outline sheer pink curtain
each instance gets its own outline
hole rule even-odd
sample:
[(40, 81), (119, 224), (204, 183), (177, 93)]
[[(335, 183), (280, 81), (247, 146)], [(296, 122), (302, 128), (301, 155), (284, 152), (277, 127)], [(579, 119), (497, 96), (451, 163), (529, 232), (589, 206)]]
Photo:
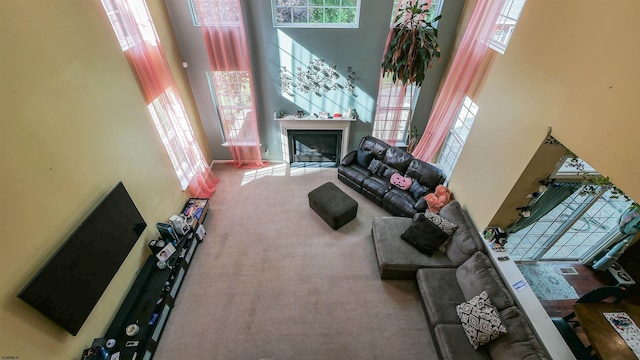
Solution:
[(412, 153), (415, 157), (427, 161), (431, 161), (437, 153), (445, 139), (452, 123), (472, 82), (476, 76), (488, 49), (489, 40), (495, 28), (496, 21), (505, 1), (501, 0), (477, 0), (474, 9), (443, 86), (433, 108), (425, 130), (416, 148)]
[[(227, 72), (229, 76), (220, 76), (214, 77), (214, 88), (218, 97), (225, 92), (222, 88), (239, 87), (235, 92), (242, 91), (242, 96), (234, 97), (234, 106), (238, 109), (244, 107), (245, 111), (227, 109), (219, 112), (223, 123), (223, 129), (235, 166), (246, 168), (258, 168), (269, 164), (261, 160), (260, 142), (258, 132), (255, 103), (248, 48), (247, 44), (241, 7), (239, 0), (195, 0), (196, 10), (201, 27), (212, 73)], [(222, 80), (224, 78), (238, 78), (237, 72), (246, 73), (247, 83), (241, 85)]]
[(102, 0), (103, 5), (122, 48), (125, 56), (133, 69), (139, 83), (149, 110), (179, 179), (189, 195), (195, 197), (211, 197), (219, 180), (208, 166), (199, 146), (196, 142), (180, 97), (176, 90), (175, 83), (144, 0)]

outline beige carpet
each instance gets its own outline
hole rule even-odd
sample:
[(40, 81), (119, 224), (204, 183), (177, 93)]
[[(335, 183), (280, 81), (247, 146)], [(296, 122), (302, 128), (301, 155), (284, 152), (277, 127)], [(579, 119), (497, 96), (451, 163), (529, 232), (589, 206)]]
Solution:
[[(275, 165), (261, 170), (239, 170), (229, 166), (216, 164), (215, 172), (222, 179), (210, 203), (210, 212), (205, 222), (207, 236), (197, 251), (161, 339), (154, 360), (197, 359), (279, 360), (292, 359), (433, 359), (427, 351), (430, 339), (415, 283), (411, 281), (384, 281), (380, 279), (371, 238), (371, 222), (374, 216), (389, 216), (386, 212), (337, 180), (337, 169), (290, 169), (283, 165)], [(308, 206), (307, 193), (327, 181), (332, 181), (359, 203), (358, 217), (335, 232)]]

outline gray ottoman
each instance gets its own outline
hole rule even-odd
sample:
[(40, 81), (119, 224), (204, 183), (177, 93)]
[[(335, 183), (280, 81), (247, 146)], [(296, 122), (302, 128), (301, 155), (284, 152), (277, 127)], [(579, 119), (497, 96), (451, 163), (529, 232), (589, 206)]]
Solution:
[(308, 195), (309, 201), (309, 206), (328, 224), (334, 229), (338, 229), (356, 217), (358, 205), (358, 203), (346, 194), (332, 182), (328, 182), (311, 191)]

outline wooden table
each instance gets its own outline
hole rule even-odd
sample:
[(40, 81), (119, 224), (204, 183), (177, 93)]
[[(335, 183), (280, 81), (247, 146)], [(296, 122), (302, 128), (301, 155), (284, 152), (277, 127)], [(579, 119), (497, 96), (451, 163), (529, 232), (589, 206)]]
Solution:
[(593, 303), (581, 303), (573, 306), (580, 323), (594, 350), (601, 359), (638, 359), (603, 314), (605, 312), (626, 312), (639, 327), (640, 325), (640, 306), (627, 304)]

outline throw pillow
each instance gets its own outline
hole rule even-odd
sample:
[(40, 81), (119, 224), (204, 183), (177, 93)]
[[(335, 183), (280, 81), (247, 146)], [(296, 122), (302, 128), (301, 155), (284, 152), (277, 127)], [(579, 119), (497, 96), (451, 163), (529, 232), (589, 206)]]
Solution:
[(420, 213), (414, 217), (412, 224), (405, 231), (401, 236), (401, 238), (422, 253), (428, 256), (432, 256), (434, 251), (438, 250), (441, 245), (450, 237), (441, 229), (430, 221), (425, 218), (424, 214)]
[(427, 187), (422, 185), (416, 180), (414, 180), (409, 190), (412, 196), (416, 201), (420, 199), (428, 193), (428, 189)]
[(439, 215), (428, 211), (425, 212), (425, 217), (432, 222), (442, 229), (442, 230), (450, 236), (453, 235), (454, 231), (459, 227), (455, 224), (443, 218)]
[[(458, 226), (455, 224), (443, 218), (439, 215), (431, 212), (428, 209), (425, 213), (425, 217), (439, 227), (446, 233), (450, 236), (452, 236), (454, 232)], [(452, 239), (449, 237), (439, 248), (438, 250), (443, 253), (446, 253), (448, 247)]]
[(504, 326), (496, 309), (492, 304), (487, 292), (483, 292), (469, 300), (456, 306), (456, 311), (461, 321), (464, 330), (473, 348), (476, 349), (480, 346), (488, 343), (502, 334), (507, 334), (506, 326)]
[(358, 164), (366, 168), (368, 167), (374, 156), (372, 152), (367, 150), (364, 150), (359, 148), (357, 151), (357, 155), (356, 159)]
[(391, 184), (401, 189), (402, 190), (409, 190), (413, 182), (411, 178), (403, 176), (398, 173), (394, 173), (391, 175), (390, 182)]
[(383, 177), (389, 179), (394, 173), (398, 173), (398, 170), (395, 169), (385, 164), (383, 164), (383, 171), (381, 175)]
[(443, 185), (438, 185), (433, 193), (427, 194), (424, 198), (428, 205), (429, 210), (433, 213), (437, 213), (446, 205), (450, 202), (451, 198), (451, 193), (449, 189)]
[(373, 158), (375, 159), (372, 159), (368, 167), (369, 172), (372, 174), (377, 174), (380, 168), (383, 164), (380, 160)]

